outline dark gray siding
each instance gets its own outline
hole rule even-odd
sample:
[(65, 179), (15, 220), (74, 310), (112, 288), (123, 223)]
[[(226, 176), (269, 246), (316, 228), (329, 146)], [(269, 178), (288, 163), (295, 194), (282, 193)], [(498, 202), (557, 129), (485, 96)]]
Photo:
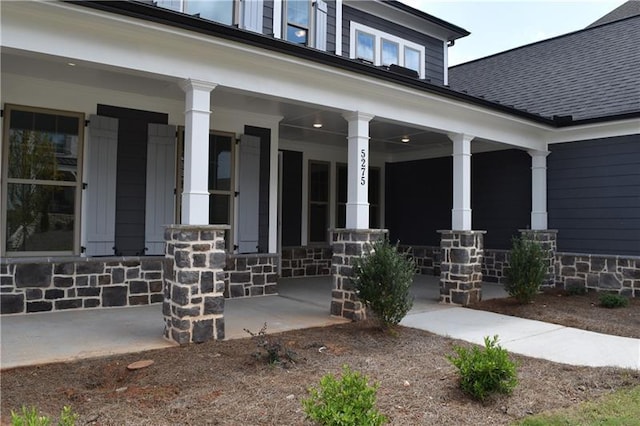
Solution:
[(263, 34), (268, 35), (273, 35), (274, 31), (273, 30), (273, 12), (274, 4), (273, 0), (263, 0), (263, 8), (264, 12), (263, 19)]
[(385, 32), (415, 43), (425, 46), (426, 65), (425, 66), (426, 78), (436, 84), (443, 84), (444, 78), (443, 72), (444, 66), (444, 61), (443, 42), (434, 38), (428, 36), (394, 23), (347, 6), (343, 6), (343, 23), (342, 48), (343, 56), (349, 57), (350, 51), (350, 21), (354, 21), (359, 23)]
[(335, 0), (328, 0), (327, 3), (327, 52), (335, 52), (336, 48), (336, 4)]
[(600, 254), (640, 255), (640, 134), (621, 137), (600, 139), (550, 145), (551, 153), (548, 158), (548, 200), (549, 228), (558, 230), (558, 247), (559, 251)]
[[(452, 157), (441, 158), (397, 163), (387, 163), (386, 168), (385, 204), (386, 226), (389, 230), (391, 241), (400, 240), (402, 244), (440, 246), (440, 236), (436, 231), (451, 228), (452, 189)], [(516, 149), (489, 153), (474, 154), (472, 158), (472, 221), (474, 230), (486, 230), (485, 246), (494, 249), (506, 249), (510, 247), (512, 236), (516, 235), (519, 229), (528, 227), (530, 221), (531, 199), (531, 189), (530, 156), (525, 152)]]

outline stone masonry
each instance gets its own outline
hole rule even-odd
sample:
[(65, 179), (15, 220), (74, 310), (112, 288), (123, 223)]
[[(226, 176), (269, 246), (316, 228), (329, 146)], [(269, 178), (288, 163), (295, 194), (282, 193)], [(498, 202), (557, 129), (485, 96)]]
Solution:
[(523, 238), (538, 242), (542, 247), (544, 259), (547, 266), (547, 272), (542, 286), (555, 286), (555, 257), (557, 249), (557, 230), (520, 230), (521, 236)]
[(229, 226), (223, 225), (168, 225), (165, 231), (166, 255), (164, 293), (163, 312), (165, 323), (164, 337), (180, 344), (205, 342), (212, 339), (224, 339), (224, 290), (226, 257), (224, 235)]
[(483, 281), (493, 283), (504, 284), (506, 280), (505, 274), (505, 270), (509, 265), (509, 250), (497, 250), (485, 249), (484, 252), (482, 268), (483, 277)]
[(483, 256), (483, 238), (485, 231), (461, 231), (443, 230), (438, 231), (441, 235), (441, 260), (440, 291), (440, 303), (467, 305), (481, 300), (482, 268)]
[(399, 251), (404, 252), (411, 249), (411, 257), (415, 260), (419, 275), (440, 275), (440, 247), (426, 246), (417, 246), (399, 245)]
[(162, 257), (105, 257), (95, 258), (73, 257), (62, 257), (58, 258), (4, 258), (0, 264), (0, 313), (5, 314), (16, 314), (92, 308), (133, 306), (160, 303), (163, 299), (163, 265), (166, 260)]
[(286, 278), (293, 277), (326, 276), (331, 274), (331, 268), (332, 252), (331, 247), (306, 247), (286, 247), (282, 248), (282, 255), (281, 276)]
[(584, 288), (592, 290), (611, 292), (630, 297), (640, 297), (640, 257), (593, 255), (585, 254), (557, 253), (555, 260), (555, 269), (557, 273), (555, 279), (558, 286), (565, 289), (576, 288)]
[(247, 297), (269, 295), (277, 294), (278, 264), (279, 256), (276, 254), (227, 254), (225, 273), (225, 287), (224, 296), (227, 298)]
[(356, 230), (352, 229), (336, 229), (331, 231), (331, 238), (333, 251), (332, 264), (331, 268), (333, 285), (331, 307), (331, 314), (355, 321), (366, 319), (366, 310), (362, 302), (358, 300), (355, 290), (351, 281), (353, 260), (370, 253), (372, 243), (385, 237), (387, 230), (373, 229)]

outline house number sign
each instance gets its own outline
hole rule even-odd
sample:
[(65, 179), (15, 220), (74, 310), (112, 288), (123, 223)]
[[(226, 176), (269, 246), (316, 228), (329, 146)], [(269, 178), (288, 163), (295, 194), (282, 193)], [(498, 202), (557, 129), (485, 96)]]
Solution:
[(365, 149), (361, 149), (360, 154), (360, 185), (362, 186), (366, 185), (366, 181), (367, 159), (367, 154)]

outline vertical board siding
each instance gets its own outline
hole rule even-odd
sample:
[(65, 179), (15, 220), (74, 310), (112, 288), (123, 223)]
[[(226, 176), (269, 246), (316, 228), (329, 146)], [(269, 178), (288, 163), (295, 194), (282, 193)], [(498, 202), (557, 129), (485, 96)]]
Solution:
[(326, 50), (329, 52), (335, 52), (336, 48), (336, 0), (327, 0), (327, 37)]
[[(440, 236), (436, 231), (451, 229), (452, 190), (452, 157), (440, 158), (386, 164), (385, 207), (386, 226), (389, 230), (391, 241), (399, 240), (402, 244), (418, 246), (440, 246)], [(518, 229), (527, 228), (530, 222), (531, 200), (531, 160), (526, 152), (518, 150), (506, 150), (496, 152), (473, 154), (472, 159), (472, 229), (477, 230), (486, 230), (485, 246), (493, 249), (510, 248), (512, 236), (517, 234)]]
[(146, 255), (159, 255), (164, 254), (165, 243), (164, 234), (164, 226), (174, 224), (175, 198), (174, 192), (175, 186), (176, 144), (176, 127), (156, 124), (149, 124), (149, 137), (147, 149), (147, 177), (145, 219), (145, 239)]
[(91, 115), (89, 123), (88, 164), (88, 174), (86, 195), (87, 205), (85, 222), (86, 220), (87, 243), (86, 252), (87, 256), (112, 255), (115, 241), (116, 174), (117, 166), (118, 120), (113, 118)]
[(260, 138), (258, 137), (244, 134), (241, 138), (239, 146), (239, 169), (238, 173), (239, 179), (238, 191), (238, 253), (254, 253), (258, 252), (259, 228), (259, 210), (260, 154)]
[(640, 255), (640, 134), (626, 136), (573, 142), (551, 145), (548, 160), (548, 200), (549, 228), (558, 229), (558, 251), (595, 254)]
[(349, 57), (350, 53), (350, 21), (354, 21), (359, 23), (421, 45), (425, 47), (425, 78), (436, 84), (444, 84), (444, 61), (443, 42), (434, 38), (397, 24), (344, 5), (343, 8), (343, 32), (342, 36), (343, 42), (343, 56)]

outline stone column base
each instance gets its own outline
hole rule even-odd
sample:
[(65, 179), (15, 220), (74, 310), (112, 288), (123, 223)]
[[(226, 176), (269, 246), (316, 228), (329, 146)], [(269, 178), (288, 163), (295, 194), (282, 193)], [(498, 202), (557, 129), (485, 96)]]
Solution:
[(366, 319), (366, 310), (362, 302), (358, 300), (355, 290), (351, 282), (353, 259), (365, 256), (370, 252), (372, 243), (385, 237), (389, 231), (377, 229), (336, 229), (331, 231), (331, 237), (333, 252), (331, 267), (333, 285), (331, 307), (331, 315), (338, 316), (357, 321)]
[(226, 257), (224, 234), (229, 227), (222, 225), (168, 225), (165, 231), (166, 250), (165, 255), (167, 259), (165, 272), (163, 313), (165, 321), (164, 337), (179, 344), (200, 343), (213, 339), (224, 339), (224, 285)]
[(547, 272), (542, 286), (552, 287), (556, 285), (555, 279), (556, 275), (555, 260), (557, 248), (557, 230), (534, 230), (524, 229), (519, 231), (521, 234), (522, 238), (540, 243), (544, 253), (545, 261), (547, 265)]
[(483, 236), (487, 231), (471, 231), (439, 230), (441, 237), (440, 303), (445, 303), (465, 306), (481, 300), (482, 266), (484, 250), (483, 245)]

